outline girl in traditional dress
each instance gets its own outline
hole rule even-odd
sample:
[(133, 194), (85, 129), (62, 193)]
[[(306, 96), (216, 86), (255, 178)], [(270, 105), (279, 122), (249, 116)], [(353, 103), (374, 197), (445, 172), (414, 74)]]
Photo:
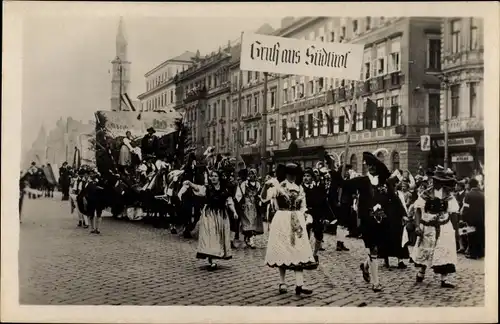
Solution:
[(119, 165), (123, 168), (124, 172), (128, 172), (128, 170), (127, 170), (130, 166), (132, 162), (132, 153), (134, 149), (133, 148), (131, 144), (132, 138), (131, 132), (127, 131), (125, 136), (122, 141), (122, 144), (120, 148), (119, 159)]
[[(300, 167), (295, 164), (291, 163), (286, 165), (285, 175), (286, 179), (277, 186), (273, 185), (272, 181), (266, 182), (267, 196), (268, 199), (275, 199), (278, 207), (278, 210), (274, 216), (270, 226), (268, 243), (265, 260), (266, 264), (271, 267), (278, 267), (280, 275), (279, 293), (282, 294), (287, 292), (287, 287), (285, 283), (285, 276), (287, 268), (295, 271), (296, 286), (295, 291), (297, 295), (304, 294), (311, 294), (312, 290), (304, 288), (303, 270), (317, 268), (317, 264), (313, 256), (306, 229), (305, 210), (306, 212), (306, 200), (303, 188), (296, 181), (298, 175), (300, 175)], [(276, 171), (277, 175), (282, 172)], [(278, 180), (282, 180), (279, 175)]]
[(202, 210), (199, 222), (199, 233), (197, 255), (196, 257), (200, 259), (208, 259), (209, 265), (209, 270), (216, 270), (217, 264), (212, 260), (217, 259), (223, 259), (225, 260), (233, 258), (230, 254), (231, 250), (230, 243), (231, 242), (229, 214), (236, 218), (237, 216), (232, 198), (227, 189), (221, 182), (221, 175), (215, 171), (211, 171), (209, 175), (209, 184), (204, 186), (195, 184), (189, 181), (185, 181), (184, 185), (192, 188), (195, 195), (206, 198), (206, 205)]
[(454, 179), (442, 171), (437, 170), (432, 178), (432, 186), (423, 192), (414, 204), (417, 239), (412, 258), (416, 266), (420, 269), (416, 277), (416, 282), (423, 282), (427, 268), (432, 268), (434, 272), (441, 275), (441, 287), (446, 288), (453, 288), (456, 286), (449, 282), (449, 275), (456, 272), (457, 257), (456, 248), (455, 231), (451, 222), (450, 214), (459, 212), (459, 205), (455, 198), (451, 193), (451, 188), (454, 184)]
[(241, 206), (241, 227), (244, 237), (245, 243), (251, 248), (255, 248), (254, 236), (263, 234), (264, 233), (262, 216), (259, 210), (261, 186), (257, 179), (257, 171), (254, 169), (250, 169), (248, 173), (248, 179), (237, 186), (236, 190), (235, 199)]

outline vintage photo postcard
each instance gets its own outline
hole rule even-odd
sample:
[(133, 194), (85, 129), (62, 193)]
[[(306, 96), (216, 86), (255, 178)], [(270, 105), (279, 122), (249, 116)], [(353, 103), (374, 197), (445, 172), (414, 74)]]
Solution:
[(374, 3), (223, 3), (34, 2), (6, 1), (3, 19), (2, 154), (2, 242), (1, 319), (10, 322), (232, 323), (497, 322), (499, 82), (499, 5), (493, 2)]

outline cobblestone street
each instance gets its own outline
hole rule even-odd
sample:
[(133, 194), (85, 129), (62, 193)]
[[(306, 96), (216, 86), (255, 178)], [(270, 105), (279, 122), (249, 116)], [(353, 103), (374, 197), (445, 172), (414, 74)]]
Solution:
[(384, 292), (374, 293), (361, 277), (358, 264), (364, 257), (363, 241), (356, 239), (346, 239), (346, 246), (351, 247), (351, 252), (335, 252), (333, 236), (326, 236), (326, 250), (320, 254), (321, 265), (318, 270), (305, 272), (305, 284), (314, 290), (313, 296), (297, 297), (294, 293), (294, 276), (292, 272), (287, 273), (289, 294), (278, 295), (279, 276), (277, 270), (264, 266), (266, 234), (257, 241), (258, 248), (254, 250), (242, 248), (233, 251), (233, 260), (219, 262), (220, 269), (214, 272), (205, 271), (206, 261), (196, 259), (196, 241), (183, 239), (164, 229), (156, 229), (147, 224), (104, 218), (100, 236), (90, 235), (88, 230), (78, 228), (76, 215), (70, 215), (68, 202), (44, 199), (30, 200), (26, 199), (20, 233), (20, 272), (20, 304), (57, 305), (189, 305), (280, 306), (473, 306), (482, 306), (484, 302), (484, 262), (468, 260), (459, 255), (458, 272), (454, 279), (458, 288), (450, 290), (440, 288), (439, 279), (430, 272), (423, 284), (416, 284), (414, 266), (404, 270), (380, 268)]

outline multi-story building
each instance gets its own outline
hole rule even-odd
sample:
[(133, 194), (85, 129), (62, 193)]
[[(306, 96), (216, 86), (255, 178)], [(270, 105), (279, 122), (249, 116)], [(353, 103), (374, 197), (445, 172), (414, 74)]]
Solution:
[(173, 109), (176, 103), (175, 84), (174, 77), (179, 73), (188, 69), (192, 64), (192, 60), (197, 54), (187, 51), (182, 54), (166, 61), (160, 64), (145, 74), (146, 84), (146, 91), (138, 96), (142, 111), (148, 111), (163, 110), (167, 111)]
[[(32, 161), (36, 161), (39, 165), (48, 163), (59, 166), (66, 161), (72, 166), (76, 149), (82, 150), (86, 143), (82, 143), (82, 135), (89, 135), (93, 133), (96, 125), (92, 122), (85, 123), (69, 117), (64, 121), (61, 117), (56, 123), (55, 127), (47, 133), (44, 126), (41, 127), (40, 131), (31, 148), (26, 154), (23, 163), (23, 167)], [(82, 161), (82, 163), (88, 163), (88, 161)], [(82, 158), (88, 158), (87, 156)]]
[(447, 118), (449, 135), (448, 147), (450, 167), (454, 169), (459, 176), (470, 176), (474, 170), (479, 170), (480, 163), (484, 163), (484, 115), (483, 108), (484, 92), (483, 88), (484, 64), (483, 21), (479, 18), (457, 18), (443, 18), (441, 33), (441, 60), (443, 76), (443, 91), (441, 97), (441, 110), (439, 115), (441, 120), (441, 134), (432, 136), (436, 145), (432, 146), (431, 156), (438, 157), (436, 163), (442, 163), (444, 156), (444, 129)]
[[(314, 78), (295, 76), (282, 76), (282, 93), (283, 103), (279, 109), (280, 147), (274, 154), (276, 160), (298, 160), (305, 166), (312, 166), (324, 156), (325, 151), (331, 153), (339, 163), (344, 160), (344, 150), (346, 138), (347, 119), (342, 108), (353, 108), (353, 124), (348, 161), (356, 171), (362, 171), (362, 151), (371, 151), (391, 169), (397, 168), (414, 170), (425, 156), (417, 145), (420, 135), (427, 132), (437, 107), (432, 96), (439, 96), (440, 53), (440, 38), (441, 18), (404, 17), (400, 18), (368, 17), (336, 18), (316, 17), (298, 19), (275, 33), (280, 36), (327, 42), (345, 42), (364, 45), (365, 49), (361, 76), (362, 82), (352, 83), (348, 81), (329, 78)], [(370, 105), (375, 109), (374, 115), (367, 114), (366, 109)]]
[[(264, 100), (264, 73), (249, 71), (240, 71), (240, 62), (241, 46), (238, 45), (233, 48), (231, 60), (229, 67), (231, 78), (231, 131), (232, 135), (231, 142), (231, 149), (233, 153), (239, 153), (247, 166), (252, 166), (259, 167), (261, 159), (261, 141), (266, 139), (262, 139), (262, 127), (263, 125), (262, 116)], [(278, 93), (280, 80), (279, 76), (270, 74), (268, 78), (267, 113), (268, 113), (267, 124), (267, 152), (277, 148), (277, 120), (279, 104)], [(266, 24), (257, 30), (256, 33), (269, 35), (274, 33), (272, 27)], [(237, 136), (238, 128), (238, 119), (240, 123), (240, 132), (239, 141)], [(238, 110), (241, 104), (241, 111)], [(239, 101), (241, 97), (241, 103)]]
[(230, 150), (229, 145), (229, 97), (230, 85), (228, 65), (231, 57), (231, 48), (229, 43), (227, 47), (204, 57), (197, 55), (193, 65), (186, 70), (178, 74), (175, 78), (176, 92), (176, 102), (175, 109), (184, 112), (185, 119), (191, 130), (191, 134), (193, 142), (197, 149), (196, 151), (199, 155), (209, 146), (213, 146), (219, 154), (229, 154)]

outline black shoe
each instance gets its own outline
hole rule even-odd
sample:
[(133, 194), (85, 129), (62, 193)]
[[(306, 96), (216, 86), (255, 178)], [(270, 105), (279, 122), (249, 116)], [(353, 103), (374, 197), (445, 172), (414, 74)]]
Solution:
[(455, 285), (452, 284), (446, 281), (442, 280), (441, 283), (441, 288), (455, 288)]
[(175, 228), (171, 228), (171, 232), (170, 230), (171, 234), (177, 234), (177, 230)]
[(403, 262), (401, 262), (403, 261), (399, 262), (397, 268), (400, 269), (406, 269), (407, 267), (407, 265)]
[(99, 230), (95, 230), (95, 234), (100, 234), (101, 232)]
[(284, 294), (288, 292), (287, 289), (287, 285), (285, 284), (280, 284), (279, 287), (279, 294)]
[(375, 292), (381, 292), (383, 290), (381, 285), (380, 283), (376, 285), (372, 285), (372, 290)]
[(363, 278), (365, 282), (369, 283), (371, 279), (370, 276), (370, 274), (367, 266), (366, 268), (363, 262), (362, 264), (361, 262), (360, 267), (360, 268), (362, 272)]
[(480, 258), (477, 256), (471, 255), (469, 254), (465, 256), (467, 259), (476, 260)]
[(457, 254), (465, 254), (465, 249), (458, 249), (457, 252)]
[(346, 247), (345, 246), (343, 242), (337, 242), (337, 246), (336, 251), (348, 251), (350, 250)]
[(312, 294), (313, 291), (309, 289), (302, 288), (302, 286), (296, 286), (295, 293), (296, 291), (296, 295), (300, 295), (303, 294), (308, 295)]
[(424, 279), (425, 275), (420, 273), (417, 273), (416, 278), (416, 282), (418, 283), (422, 283)]
[(208, 268), (208, 271), (213, 271), (217, 269), (217, 264), (215, 263), (211, 263)]
[(90, 234), (96, 234), (96, 230), (92, 230), (91, 229)]
[(77, 227), (82, 227), (82, 223), (83, 222), (79, 221)]
[(87, 229), (89, 226), (90, 225), (83, 225), (83, 228)]

